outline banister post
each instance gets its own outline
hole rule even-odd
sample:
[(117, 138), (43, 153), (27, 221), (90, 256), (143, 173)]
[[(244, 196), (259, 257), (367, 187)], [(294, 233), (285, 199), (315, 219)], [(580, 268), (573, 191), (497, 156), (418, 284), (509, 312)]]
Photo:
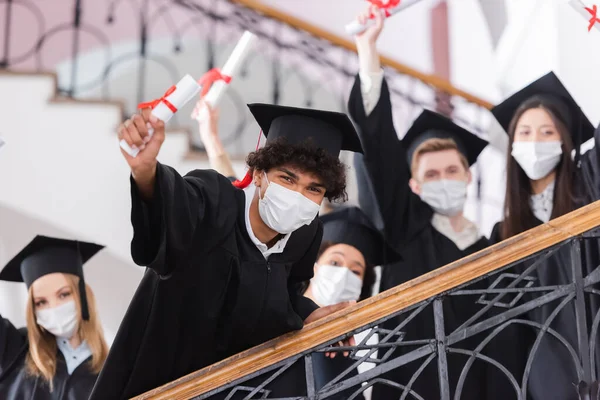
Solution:
[(312, 359), (312, 354), (310, 353), (304, 357), (305, 363), (306, 382), (307, 396), (307, 400), (313, 400), (316, 398), (315, 389), (315, 385), (313, 368)]
[(440, 389), (440, 400), (450, 400), (450, 393), (448, 377), (448, 370), (446, 348), (446, 341), (442, 300), (443, 299), (438, 297), (433, 301), (434, 314), (435, 332), (437, 347), (438, 369), (438, 373)]
[(586, 317), (586, 311), (584, 285), (582, 272), (581, 249), (581, 238), (577, 238), (571, 242), (571, 262), (573, 281), (575, 285), (575, 312), (577, 332), (578, 344), (584, 375), (584, 379), (587, 383), (592, 381), (591, 364), (588, 333)]

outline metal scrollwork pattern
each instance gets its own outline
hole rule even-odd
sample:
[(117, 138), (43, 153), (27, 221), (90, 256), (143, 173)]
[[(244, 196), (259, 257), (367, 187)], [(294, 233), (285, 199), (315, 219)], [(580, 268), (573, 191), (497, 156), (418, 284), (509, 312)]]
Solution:
[[(493, 371), (512, 398), (526, 400), (530, 389), (530, 377), (541, 351), (541, 346), (550, 343), (565, 355), (566, 367), (577, 381), (565, 389), (576, 398), (576, 386), (579, 381), (592, 382), (598, 379), (598, 368), (600, 335), (600, 265), (589, 266), (581, 255), (588, 245), (598, 249), (600, 236), (597, 232), (571, 239), (545, 251), (512, 264), (487, 276), (384, 318), (305, 353), (298, 355), (204, 395), (198, 396), (195, 400), (206, 399), (219, 394), (228, 399), (283, 399), (271, 396), (271, 384), (281, 377), (286, 371), (299, 368), (305, 371), (303, 382), (307, 391), (285, 399), (327, 399), (342, 394), (344, 399), (358, 399), (366, 391), (381, 385), (395, 389), (397, 399), (428, 399), (413, 388), (426, 368), (435, 366), (438, 372), (436, 385), (439, 389), (439, 399), (446, 400), (470, 399), (462, 396), (464, 389), (475, 370)], [(498, 358), (515, 350), (504, 346), (489, 352), (494, 342), (504, 331), (516, 327), (531, 335), (532, 339), (526, 352), (520, 354), (524, 369), (522, 374), (517, 375)], [(326, 352), (349, 352), (347, 368), (337, 372), (324, 383), (316, 384), (315, 357), (320, 357)], [(449, 299), (461, 297), (479, 306), (478, 310), (461, 323), (451, 327), (444, 323), (448, 310), (445, 306)], [(553, 268), (566, 268), (571, 280), (558, 284), (541, 285), (540, 281)], [(416, 318), (428, 318), (433, 334), (428, 337), (413, 337), (411, 331)], [(413, 373), (402, 381), (390, 379), (388, 373), (411, 363)], [(360, 339), (354, 347), (332, 347), (336, 343), (351, 334), (358, 335)], [(459, 356), (466, 360), (459, 371), (449, 371), (450, 359)], [(556, 321), (566, 315), (573, 319), (573, 325), (567, 326)], [(552, 264), (552, 260), (567, 260), (566, 264)], [(360, 368), (369, 363), (369, 368)], [(457, 379), (448, 379), (451, 374)]]

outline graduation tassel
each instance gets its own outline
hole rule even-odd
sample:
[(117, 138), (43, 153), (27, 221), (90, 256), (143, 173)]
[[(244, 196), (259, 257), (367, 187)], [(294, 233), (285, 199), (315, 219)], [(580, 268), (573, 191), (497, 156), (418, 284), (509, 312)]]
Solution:
[[(250, 170), (249, 170), (241, 181), (240, 180), (236, 180), (232, 183), (235, 187), (240, 189), (244, 189), (250, 185), (252, 181), (252, 175)], [(263, 132), (261, 128), (259, 135), (255, 152), (259, 149), (261, 137)]]
[(580, 168), (581, 148), (583, 141), (582, 135), (583, 125), (583, 113), (580, 107), (579, 109), (579, 115), (578, 119), (577, 130), (575, 133), (575, 138), (574, 142), (575, 150), (574, 165), (575, 163), (576, 168)]
[(82, 319), (85, 321), (89, 321), (90, 317), (89, 312), (89, 308), (86, 291), (86, 286), (83, 271), (83, 261), (80, 248), (80, 244), (77, 240), (77, 252), (79, 260), (78, 270), (79, 276), (79, 281), (78, 286), (80, 298)]
[(242, 180), (236, 180), (232, 183), (235, 187), (240, 189), (244, 189), (249, 186), (252, 181), (252, 176), (249, 170), (248, 172), (247, 170), (246, 174)]

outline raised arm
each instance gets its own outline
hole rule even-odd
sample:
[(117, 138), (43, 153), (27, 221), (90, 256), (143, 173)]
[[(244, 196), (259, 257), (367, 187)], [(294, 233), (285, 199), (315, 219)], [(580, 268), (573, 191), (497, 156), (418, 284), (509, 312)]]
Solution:
[(232, 164), (226, 151), (220, 139), (218, 132), (219, 110), (210, 106), (210, 105), (202, 100), (199, 100), (194, 110), (191, 115), (193, 119), (198, 119), (200, 137), (204, 145), (209, 161), (211, 168), (231, 180), (236, 179)]
[(584, 154), (581, 158), (581, 171), (585, 187), (591, 192), (591, 201), (600, 200), (600, 124), (596, 129), (594, 135), (594, 147)]
[[(409, 183), (411, 175), (407, 160), (406, 150), (397, 136), (393, 123), (392, 108), (389, 89), (384, 78), (379, 84), (374, 71), (380, 70), (379, 57), (376, 48), (376, 42), (383, 24), (381, 17), (377, 17), (375, 25), (356, 38), (361, 70), (351, 91), (348, 107), (350, 114), (358, 126), (364, 151), (364, 162), (381, 217), (384, 222), (384, 232), (388, 242), (398, 250), (402, 249), (420, 230), (430, 222), (432, 211), (421, 199), (410, 190)], [(369, 82), (363, 82), (365, 76), (369, 77)]]
[[(231, 224), (236, 215), (230, 211), (236, 209), (234, 189), (227, 179), (213, 171), (194, 171), (184, 177), (180, 176), (174, 169), (156, 162), (156, 157), (164, 139), (164, 126), (162, 122), (150, 119), (149, 111), (145, 110), (141, 115), (137, 115), (124, 123), (118, 134), (131, 145), (137, 145), (142, 151), (134, 158), (123, 152), (132, 172), (131, 185), (132, 208), (131, 217), (134, 233), (131, 247), (133, 260), (138, 264), (150, 267), (161, 275), (166, 275), (180, 265), (185, 265), (187, 251), (195, 236), (211, 232), (207, 237), (216, 238), (219, 232), (225, 231), (224, 227)], [(147, 122), (154, 128), (154, 135), (148, 140)]]

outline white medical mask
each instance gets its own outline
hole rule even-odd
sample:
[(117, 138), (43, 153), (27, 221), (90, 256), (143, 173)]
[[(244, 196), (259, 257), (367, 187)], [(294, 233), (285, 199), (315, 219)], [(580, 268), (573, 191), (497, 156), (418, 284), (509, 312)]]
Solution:
[(37, 310), (36, 315), (37, 323), (46, 330), (58, 338), (68, 339), (72, 338), (78, 326), (78, 316), (76, 306), (74, 301), (69, 302), (52, 308)]
[(421, 191), (420, 198), (426, 203), (437, 213), (448, 216), (454, 216), (463, 211), (467, 195), (467, 182), (459, 180), (452, 180), (442, 179), (421, 184)]
[(545, 177), (554, 170), (560, 161), (562, 154), (562, 143), (559, 141), (537, 142), (525, 142), (520, 141), (513, 142), (511, 154), (524, 171), (531, 180), (538, 180)]
[(269, 182), (265, 174), (265, 179), (268, 185), (263, 197), (259, 199), (259, 213), (264, 223), (276, 232), (283, 234), (290, 234), (304, 225), (309, 225), (316, 217), (320, 209), (320, 205), (312, 201), (301, 194), (277, 184)]
[(316, 302), (322, 306), (326, 306), (347, 301), (358, 301), (362, 290), (362, 280), (348, 268), (339, 266), (321, 265), (318, 269), (314, 277), (311, 281), (311, 289)]

